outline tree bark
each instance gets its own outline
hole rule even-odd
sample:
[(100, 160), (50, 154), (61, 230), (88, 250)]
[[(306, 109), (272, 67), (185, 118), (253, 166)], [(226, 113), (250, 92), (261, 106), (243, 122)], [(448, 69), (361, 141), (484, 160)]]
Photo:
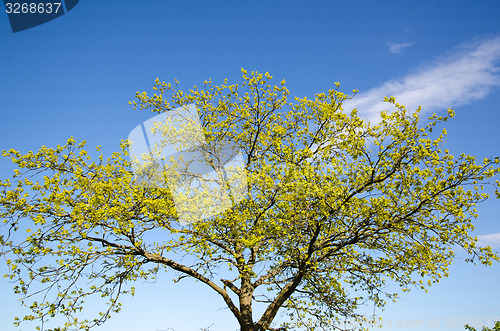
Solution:
[(241, 331), (257, 331), (253, 322), (252, 309), (252, 302), (253, 288), (251, 282), (251, 278), (249, 274), (245, 273), (241, 279), (241, 285), (239, 299), (240, 303), (241, 325)]

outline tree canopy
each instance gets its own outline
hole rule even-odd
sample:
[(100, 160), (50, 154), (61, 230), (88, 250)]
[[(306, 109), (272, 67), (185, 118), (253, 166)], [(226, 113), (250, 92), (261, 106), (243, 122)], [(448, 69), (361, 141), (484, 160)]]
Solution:
[[(152, 278), (161, 272), (174, 270), (180, 278), (191, 277), (215, 291), (237, 320), (242, 331), (338, 328), (340, 320), (350, 319), (361, 323), (367, 319), (358, 309), (367, 302), (381, 308), (387, 299), (396, 300), (398, 292), (426, 288), (448, 274), (456, 246), (463, 248), (473, 260), (488, 265), (499, 259), (489, 247), (476, 247), (477, 238), (471, 236), (476, 204), (488, 198), (483, 185), (495, 185), (495, 193), (499, 198), (498, 185), (490, 181), (500, 170), (498, 157), (477, 162), (475, 157), (467, 155), (454, 156), (442, 146), (446, 130), (439, 133), (432, 131), (455, 114), (450, 108), (447, 116), (434, 115), (422, 122), (419, 109), (410, 112), (391, 97), (385, 99), (388, 111), (382, 112), (380, 122), (372, 124), (358, 115), (357, 110), (343, 109), (342, 103), (353, 96), (339, 91), (339, 84), (327, 92), (316, 94), (313, 99), (290, 97), (284, 81), (274, 86), (270, 74), (244, 71), (242, 83), (214, 85), (210, 80), (187, 91), (178, 90), (178, 85), (156, 81), (153, 95), (137, 92), (133, 107), (161, 114), (192, 105), (198, 112), (203, 141), (196, 151), (219, 162), (209, 162), (218, 186), (207, 186), (211, 195), (223, 192), (229, 203), (223, 208), (186, 222), (180, 220), (180, 208), (191, 196), (172, 190), (176, 178), (191, 182), (198, 174), (189, 171), (189, 162), (178, 157), (176, 167), (160, 168), (166, 185), (143, 185), (128, 152), (132, 144), (127, 139), (121, 142), (119, 151), (106, 158), (102, 154), (94, 161), (85, 148), (85, 141), (78, 143), (71, 137), (65, 145), (24, 154), (12, 149), (2, 153), (16, 165), (13, 178), (0, 181), (0, 215), (4, 223), (0, 239), (16, 292), (33, 313), (15, 320), (40, 320), (40, 328), (49, 317), (60, 315), (69, 317), (62, 329), (78, 328), (85, 329), (101, 324), (119, 309), (122, 294), (134, 294), (133, 281)], [(78, 319), (78, 314), (85, 306), (86, 297), (94, 294), (106, 298), (107, 305), (96, 319)], [(241, 156), (242, 172), (220, 171), (228, 158), (221, 161), (216, 152), (228, 145)], [(288, 312), (288, 318), (277, 326), (273, 324), (279, 311)], [(253, 309), (257, 303), (265, 306), (263, 314), (256, 317)], [(230, 176), (238, 176), (239, 190), (236, 195)], [(185, 264), (180, 257), (190, 255), (193, 263)]]
[[(495, 321), (495, 323), (492, 329), (491, 329), (487, 327), (482, 327), (481, 331), (500, 331), (500, 321)], [(475, 328), (468, 325), (465, 325), (465, 329), (471, 331), (478, 331)]]

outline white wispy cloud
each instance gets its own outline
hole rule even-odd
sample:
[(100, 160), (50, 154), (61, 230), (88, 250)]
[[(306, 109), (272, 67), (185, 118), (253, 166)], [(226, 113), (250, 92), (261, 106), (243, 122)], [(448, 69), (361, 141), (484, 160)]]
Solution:
[(358, 93), (353, 99), (344, 103), (344, 110), (348, 112), (357, 107), (359, 115), (373, 122), (378, 122), (380, 111), (390, 109), (389, 104), (381, 102), (385, 96), (395, 96), (398, 103), (405, 105), (407, 109), (414, 110), (420, 105), (423, 112), (436, 112), (467, 104), (485, 97), (493, 87), (500, 86), (500, 68), (498, 64), (500, 60), (500, 37), (496, 37), (461, 45), (450, 51), (448, 55), (439, 58), (431, 64), (401, 78), (388, 81), (380, 86), (371, 89), (365, 92)]
[(405, 48), (409, 47), (414, 43), (408, 42), (404, 43), (389, 43), (387, 44), (389, 52), (393, 54), (399, 54)]
[(499, 233), (495, 233), (483, 235), (478, 236), (478, 241), (477, 246), (483, 247), (486, 246), (490, 246), (493, 248), (500, 248), (500, 231)]

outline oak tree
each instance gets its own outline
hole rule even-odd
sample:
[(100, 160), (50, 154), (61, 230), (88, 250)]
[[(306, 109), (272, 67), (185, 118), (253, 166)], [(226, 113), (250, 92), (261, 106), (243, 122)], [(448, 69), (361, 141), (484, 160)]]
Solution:
[[(187, 203), (191, 195), (173, 189), (175, 182), (192, 181), (198, 174), (189, 171), (189, 162), (180, 157), (172, 161), (177, 167), (163, 167), (160, 177), (167, 185), (145, 185), (129, 154), (132, 142), (123, 140), (118, 151), (106, 159), (102, 154), (94, 161), (85, 148), (85, 142), (78, 143), (72, 138), (64, 145), (23, 154), (15, 150), (2, 152), (17, 166), (13, 178), (0, 181), (0, 213), (3, 224), (0, 240), (9, 268), (8, 276), (32, 313), (15, 321), (40, 319), (41, 327), (46, 319), (60, 314), (69, 320), (61, 329), (78, 328), (85, 329), (101, 324), (120, 309), (120, 298), (125, 294), (134, 294), (133, 281), (154, 278), (163, 271), (175, 271), (180, 278), (191, 277), (216, 292), (234, 316), (242, 331), (307, 329), (311, 330), (340, 328), (340, 321), (346, 319), (361, 323), (367, 319), (359, 308), (367, 302), (381, 308), (387, 299), (396, 300), (398, 292), (426, 288), (448, 274), (456, 247), (462, 247), (471, 259), (487, 265), (499, 259), (489, 247), (476, 247), (477, 238), (471, 236), (476, 204), (488, 198), (483, 185), (495, 185), (490, 179), (499, 172), (499, 157), (477, 162), (475, 157), (467, 155), (454, 156), (442, 146), (446, 131), (435, 132), (435, 128), (454, 116), (451, 108), (446, 117), (434, 115), (422, 121), (419, 108), (412, 113), (390, 96), (379, 123), (371, 123), (359, 116), (356, 109), (343, 109), (343, 102), (353, 97), (340, 91), (338, 86), (313, 98), (291, 98), (284, 81), (274, 86), (270, 75), (244, 71), (242, 83), (214, 85), (210, 80), (187, 91), (178, 90), (178, 85), (156, 80), (153, 95), (138, 92), (133, 106), (162, 114), (193, 105), (198, 113), (203, 142), (199, 144), (198, 154), (214, 161), (208, 163), (215, 174), (206, 188), (214, 194), (223, 193), (227, 203), (223, 208), (200, 214), (188, 221), (181, 219), (182, 201)], [(220, 171), (229, 158), (219, 158), (221, 146), (230, 146), (241, 158), (243, 172), (232, 172), (240, 186), (239, 191), (234, 190), (227, 171)], [(107, 305), (96, 319), (77, 319), (87, 297), (95, 294), (107, 299)], [(214, 201), (197, 190), (201, 207), (210, 208), (204, 201)], [(279, 311), (288, 313), (279, 325), (274, 325)], [(265, 306), (264, 312), (257, 317), (253, 309), (257, 304)], [(188, 253), (192, 264), (180, 259)]]

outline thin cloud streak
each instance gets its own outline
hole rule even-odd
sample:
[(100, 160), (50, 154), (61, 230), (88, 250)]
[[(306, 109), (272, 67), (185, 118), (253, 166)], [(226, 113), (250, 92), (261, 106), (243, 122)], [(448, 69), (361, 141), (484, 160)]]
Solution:
[(406, 43), (389, 43), (388, 45), (388, 49), (390, 53), (395, 54), (400, 54), (403, 49), (411, 46), (413, 43), (408, 42)]
[(395, 96), (398, 103), (405, 105), (410, 110), (415, 110), (418, 106), (422, 106), (422, 112), (433, 112), (442, 111), (448, 108), (464, 105), (483, 98), (487, 96), (492, 88), (500, 86), (500, 68), (498, 64), (500, 60), (500, 36), (460, 46), (456, 48), (447, 56), (437, 59), (434, 64), (421, 69), (400, 79), (391, 80), (379, 86), (358, 94), (352, 99), (344, 103), (343, 107), (346, 113), (356, 107), (360, 116), (366, 118), (371, 122), (379, 122), (381, 111), (390, 109), (389, 104), (381, 102), (385, 96)]
[(483, 247), (487, 246), (491, 246), (493, 248), (500, 248), (500, 231), (499, 233), (495, 233), (483, 235), (478, 236), (478, 241), (477, 246)]

